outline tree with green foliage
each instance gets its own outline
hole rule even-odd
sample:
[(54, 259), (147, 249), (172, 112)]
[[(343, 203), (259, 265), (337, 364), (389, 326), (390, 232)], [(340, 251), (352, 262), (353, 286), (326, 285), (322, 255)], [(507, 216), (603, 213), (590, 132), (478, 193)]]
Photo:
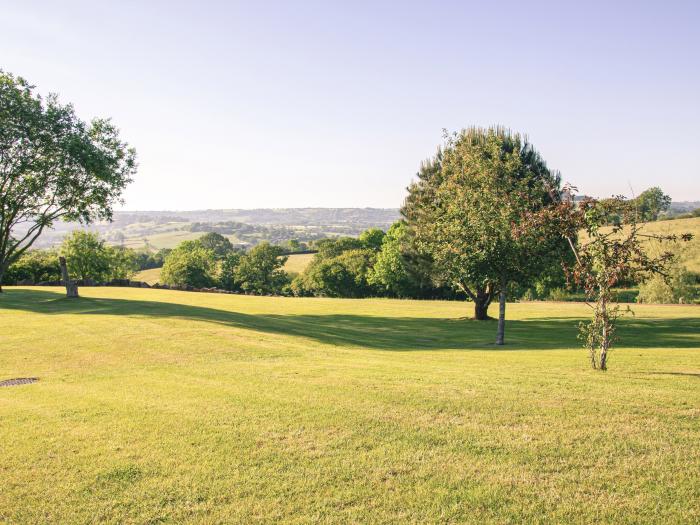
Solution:
[(297, 239), (292, 239), (287, 242), (287, 244), (289, 251), (293, 253), (296, 252), (304, 251), (308, 249), (308, 245), (304, 242), (302, 242)]
[(109, 258), (109, 272), (108, 279), (126, 279), (132, 277), (134, 273), (138, 270), (137, 254), (134, 250), (120, 246), (108, 246), (107, 250)]
[(384, 231), (378, 228), (370, 228), (360, 233), (359, 240), (365, 248), (368, 248), (377, 251), (381, 250), (382, 243), (385, 235)]
[(63, 240), (60, 250), (60, 254), (65, 257), (70, 275), (74, 278), (85, 280), (106, 281), (110, 276), (110, 271), (112, 255), (109, 249), (96, 233), (79, 230), (75, 230)]
[(698, 296), (698, 292), (695, 287), (695, 280), (693, 274), (675, 260), (669, 267), (665, 276), (658, 274), (653, 275), (640, 284), (637, 298), (637, 302), (642, 303), (681, 304), (692, 304)]
[(317, 254), (317, 259), (326, 259), (338, 256), (347, 250), (362, 249), (366, 247), (358, 238), (348, 237), (340, 237), (338, 238), (331, 238), (319, 240), (316, 244)]
[(658, 187), (652, 187), (643, 192), (635, 199), (632, 202), (638, 214), (638, 222), (656, 221), (661, 213), (669, 210), (671, 203), (671, 197), (667, 195)]
[(375, 255), (374, 250), (363, 248), (355, 248), (342, 251), (336, 255), (329, 257), (324, 257), (317, 254), (304, 273), (296, 278), (292, 285), (292, 289), (296, 295), (311, 295), (333, 297), (366, 297), (372, 293), (373, 288), (368, 279)]
[(58, 254), (55, 250), (36, 250), (32, 249), (27, 251), (7, 269), (4, 275), (4, 284), (12, 284), (26, 280), (35, 283), (46, 281), (59, 281), (61, 278), (61, 273), (59, 265)]
[(284, 286), (287, 282), (287, 276), (282, 268), (289, 257), (283, 256), (284, 251), (281, 247), (272, 245), (265, 241), (252, 248), (242, 256), (236, 271), (236, 282), (243, 291), (259, 294), (272, 294), (281, 293)]
[(76, 221), (84, 223), (111, 219), (114, 206), (136, 170), (136, 158), (134, 150), (121, 140), (117, 128), (108, 120), (98, 118), (87, 124), (77, 117), (72, 106), (59, 104), (56, 94), (43, 98), (34, 92), (34, 87), (20, 77), (0, 71), (0, 187), (0, 283), (7, 268), (31, 247), (44, 230), (51, 227), (57, 220)]
[(639, 292), (636, 300), (640, 303), (681, 304), (692, 304), (699, 295), (695, 285), (695, 275), (686, 269), (681, 262), (673, 244), (661, 242), (654, 242), (645, 244), (645, 251), (649, 256), (658, 257), (666, 252), (674, 253), (673, 258), (667, 264), (664, 274), (655, 273), (647, 276), (639, 286)]
[(191, 286), (196, 288), (209, 287), (214, 284), (216, 267), (214, 253), (204, 248), (195, 241), (184, 241), (168, 254), (161, 272), (161, 279), (164, 284), (179, 286)]
[(430, 258), (436, 279), (464, 292), (474, 303), (474, 318), (481, 320), (486, 319), (489, 305), (495, 296), (499, 296), (499, 318), (496, 341), (499, 345), (504, 343), (506, 294), (510, 282), (526, 283), (535, 278), (552, 259), (552, 255), (565, 248), (559, 237), (540, 235), (538, 231), (523, 232), (517, 229), (525, 214), (549, 205), (560, 184), (559, 176), (548, 168), (540, 155), (524, 137), (500, 127), (486, 129), (474, 127), (447, 137), (446, 144), (435, 157), (421, 166), (417, 181), (409, 186), (409, 193), (402, 211), (417, 251)]
[(383, 237), (380, 250), (367, 278), (369, 284), (384, 292), (396, 297), (410, 297), (416, 294), (416, 287), (411, 274), (410, 267), (403, 252), (407, 239), (407, 230), (405, 222), (399, 221), (392, 225)]
[(659, 275), (668, 280), (668, 270), (674, 259), (674, 254), (668, 250), (651, 254), (648, 245), (649, 241), (668, 243), (691, 240), (692, 234), (671, 235), (646, 234), (638, 220), (638, 210), (635, 201), (627, 201), (622, 195), (599, 201), (588, 197), (577, 203), (573, 196), (573, 189), (567, 188), (559, 195), (559, 202), (555, 205), (532, 212), (520, 226), (523, 231), (549, 230), (550, 234), (557, 233), (566, 239), (575, 257), (574, 264), (565, 264), (567, 279), (571, 285), (583, 289), (592, 312), (591, 321), (579, 323), (579, 337), (588, 351), (592, 369), (607, 370), (609, 354), (616, 340), (617, 321), (621, 313), (620, 307), (615, 301), (614, 288), (622, 283), (639, 282), (651, 276)]
[(241, 289), (237, 281), (237, 271), (241, 261), (242, 255), (241, 251), (233, 251), (228, 253), (221, 262), (219, 274), (219, 285), (224, 289), (230, 291), (236, 291)]
[(229, 239), (218, 233), (214, 232), (208, 232), (196, 240), (203, 248), (212, 252), (217, 260), (222, 260), (235, 249)]

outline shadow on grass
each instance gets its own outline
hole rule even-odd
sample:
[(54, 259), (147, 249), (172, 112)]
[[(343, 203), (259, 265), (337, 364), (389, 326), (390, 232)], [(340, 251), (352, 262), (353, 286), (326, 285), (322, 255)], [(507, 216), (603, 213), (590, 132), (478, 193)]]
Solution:
[[(507, 321), (505, 347), (497, 347), (492, 344), (495, 337), (496, 322), (453, 319), (404, 317), (385, 317), (330, 313), (326, 315), (296, 314), (252, 314), (167, 302), (98, 298), (67, 299), (58, 293), (41, 290), (6, 290), (0, 297), (0, 310), (21, 310), (43, 314), (104, 315), (195, 320), (268, 333), (298, 336), (329, 344), (357, 346), (386, 350), (490, 349), (523, 350), (581, 348), (576, 338), (578, 318), (541, 318)], [(673, 319), (621, 319), (619, 327), (620, 345), (624, 347), (661, 347), (684, 348), (700, 347), (700, 318), (677, 318)]]

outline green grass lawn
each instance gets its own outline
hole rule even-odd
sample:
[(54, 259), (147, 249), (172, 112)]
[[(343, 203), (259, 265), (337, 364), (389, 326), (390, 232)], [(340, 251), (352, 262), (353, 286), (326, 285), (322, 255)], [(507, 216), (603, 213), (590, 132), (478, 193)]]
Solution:
[(608, 373), (589, 371), (586, 355), (576, 341), (576, 323), (588, 312), (582, 304), (532, 303), (510, 305), (506, 348), (493, 347), (495, 323), (459, 319), (470, 313), (469, 305), (451, 302), (277, 298), (206, 294), (144, 289), (82, 288), (80, 300), (64, 300), (58, 288), (8, 288), (0, 297), (0, 379), (39, 376), (36, 384), (0, 388), (0, 522), (35, 523), (249, 523), (253, 522), (332, 523), (688, 523), (700, 521), (700, 306), (634, 306), (636, 315), (622, 320), (620, 347), (613, 352)]

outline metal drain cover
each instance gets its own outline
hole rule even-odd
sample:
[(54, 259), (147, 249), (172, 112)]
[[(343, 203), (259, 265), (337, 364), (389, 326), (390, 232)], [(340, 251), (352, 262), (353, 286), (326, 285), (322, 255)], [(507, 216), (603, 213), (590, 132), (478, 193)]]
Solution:
[(0, 381), (0, 387), (14, 386), (33, 383), (38, 381), (38, 378), (14, 378)]

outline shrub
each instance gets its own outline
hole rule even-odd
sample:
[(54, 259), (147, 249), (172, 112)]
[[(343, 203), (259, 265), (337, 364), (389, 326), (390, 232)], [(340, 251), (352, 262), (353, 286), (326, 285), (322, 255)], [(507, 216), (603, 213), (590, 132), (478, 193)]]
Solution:
[(28, 280), (35, 282), (46, 281), (55, 281), (61, 279), (61, 273), (58, 258), (58, 253), (53, 250), (31, 250), (26, 252), (14, 263), (10, 266), (3, 276), (3, 284), (14, 284), (19, 281)]
[(214, 275), (215, 266), (214, 255), (210, 250), (206, 250), (197, 243), (190, 241), (184, 241), (166, 257), (161, 276), (162, 282), (169, 285), (185, 286), (187, 285), (199, 288), (212, 286), (215, 280)]
[(697, 292), (693, 285), (694, 281), (693, 274), (677, 263), (670, 268), (667, 279), (660, 275), (655, 275), (640, 285), (637, 301), (641, 303), (664, 303), (669, 304), (688, 303), (692, 303), (697, 296)]
[(103, 281), (109, 279), (112, 260), (112, 254), (109, 249), (96, 233), (76, 230), (65, 238), (61, 246), (60, 253), (65, 257), (71, 277), (77, 279), (92, 279), (98, 281)]
[(287, 276), (282, 268), (288, 258), (283, 255), (282, 248), (263, 242), (253, 248), (241, 257), (240, 261), (235, 271), (235, 282), (242, 290), (256, 294), (280, 294), (288, 283)]

